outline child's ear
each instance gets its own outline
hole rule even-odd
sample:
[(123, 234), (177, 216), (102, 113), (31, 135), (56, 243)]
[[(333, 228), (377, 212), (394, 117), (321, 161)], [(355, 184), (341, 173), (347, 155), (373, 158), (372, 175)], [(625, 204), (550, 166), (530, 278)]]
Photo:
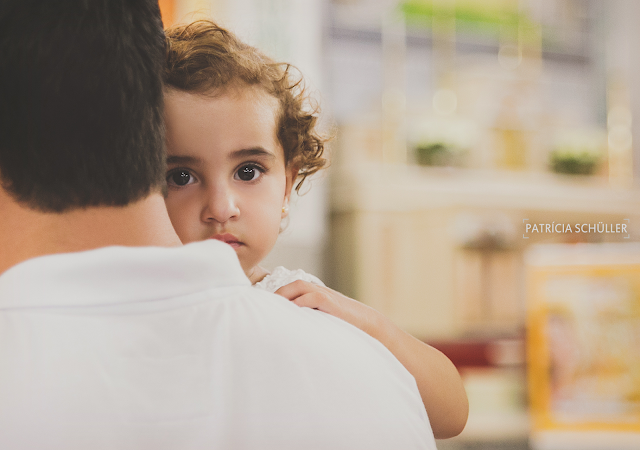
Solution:
[(288, 165), (286, 169), (286, 173), (287, 181), (286, 186), (285, 197), (288, 199), (290, 196), (298, 176), (300, 168), (299, 165), (293, 163)]
[(290, 198), (293, 188), (298, 177), (299, 171), (299, 165), (291, 163), (286, 168), (286, 182), (285, 195), (283, 201), (283, 219), (288, 214)]

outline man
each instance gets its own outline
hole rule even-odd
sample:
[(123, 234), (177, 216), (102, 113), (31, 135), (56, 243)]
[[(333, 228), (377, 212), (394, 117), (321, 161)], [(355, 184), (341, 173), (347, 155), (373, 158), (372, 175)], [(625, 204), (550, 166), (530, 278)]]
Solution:
[(149, 0), (6, 0), (0, 5), (0, 327), (0, 449), (17, 449), (290, 449), (393, 449), (436, 448), (414, 379), (382, 345), (345, 322), (251, 288), (231, 247), (216, 241), (181, 246), (169, 223), (162, 196), (164, 169), (161, 79), (164, 41), (157, 3)]

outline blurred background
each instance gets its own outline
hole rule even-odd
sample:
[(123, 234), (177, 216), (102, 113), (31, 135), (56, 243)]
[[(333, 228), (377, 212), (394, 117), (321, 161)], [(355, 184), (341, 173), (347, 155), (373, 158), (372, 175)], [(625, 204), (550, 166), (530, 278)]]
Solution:
[(640, 57), (640, 1), (622, 0), (160, 0), (165, 26), (210, 17), (277, 59), (297, 65), (323, 110), (325, 131), (335, 134), (330, 150), (331, 167), (314, 178), (293, 203), (290, 222), (264, 266), (302, 268), (321, 277), (330, 286), (383, 312), (406, 331), (444, 351), (461, 370), (470, 400), (470, 417), (465, 431), (456, 438), (438, 442), (439, 449), (639, 449), (640, 445)]

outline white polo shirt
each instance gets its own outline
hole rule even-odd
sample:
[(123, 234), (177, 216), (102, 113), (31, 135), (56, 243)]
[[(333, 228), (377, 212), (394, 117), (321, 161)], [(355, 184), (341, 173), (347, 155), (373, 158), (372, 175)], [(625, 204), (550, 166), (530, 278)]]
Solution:
[(294, 305), (282, 297), (251, 288), (231, 247), (214, 240), (173, 248), (142, 248), (110, 247), (90, 251), (39, 257), (16, 265), (0, 276), (0, 449), (120, 450), (289, 449), (363, 449), (435, 449), (435, 441), (414, 379), (383, 345), (358, 329), (327, 314)]

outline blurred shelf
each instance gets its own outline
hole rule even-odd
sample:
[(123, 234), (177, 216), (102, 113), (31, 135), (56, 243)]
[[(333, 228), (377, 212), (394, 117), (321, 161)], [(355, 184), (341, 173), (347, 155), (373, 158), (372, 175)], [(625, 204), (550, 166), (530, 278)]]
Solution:
[(606, 180), (596, 177), (558, 175), (546, 173), (477, 170), (453, 168), (433, 168), (408, 165), (389, 165), (367, 162), (360, 162), (334, 169), (333, 178), (332, 207), (334, 211), (362, 210), (377, 211), (407, 211), (452, 206), (476, 206), (488, 208), (508, 208), (534, 210), (615, 214), (638, 214), (640, 210), (640, 188), (629, 189), (610, 187)]
[[(378, 23), (366, 26), (343, 26), (334, 24), (328, 28), (327, 33), (334, 42), (343, 42), (348, 41), (382, 45), (382, 32)], [(457, 52), (461, 54), (479, 54), (498, 55), (500, 47), (499, 40), (479, 35), (461, 32), (456, 34), (455, 44)], [(563, 51), (558, 49), (542, 49), (542, 60), (582, 66), (587, 66), (593, 63), (592, 58), (584, 49), (578, 52)], [(410, 27), (405, 34), (406, 44), (409, 47), (432, 49), (433, 44), (432, 34), (426, 31), (420, 31)]]

